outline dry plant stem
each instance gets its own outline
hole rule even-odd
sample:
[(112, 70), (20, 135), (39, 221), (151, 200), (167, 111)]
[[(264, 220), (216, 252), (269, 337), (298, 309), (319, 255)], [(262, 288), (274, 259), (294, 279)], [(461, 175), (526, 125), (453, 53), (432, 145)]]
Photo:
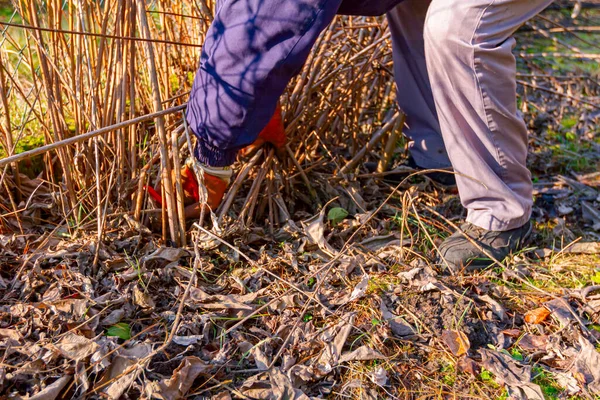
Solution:
[[(52, 88), (52, 79), (48, 65), (48, 61), (43, 49), (44, 45), (43, 39), (39, 31), (37, 33), (37, 46), (44, 85), (50, 105), (50, 113), (53, 130), (54, 140), (58, 141), (62, 139), (62, 125), (56, 108), (58, 101)], [(58, 153), (67, 186), (68, 196), (70, 203), (70, 207), (74, 208), (76, 203), (75, 192), (71, 174), (71, 158), (67, 151), (61, 150)], [(39, 25), (34, 3), (30, 1), (29, 8), (30, 16), (34, 24)], [(8, 159), (0, 160), (0, 166), (3, 166), (2, 162)]]
[[(172, 172), (168, 151), (168, 144), (163, 117), (158, 117), (156, 123), (156, 127), (159, 139), (161, 157), (162, 175), (162, 187), (164, 191), (164, 199), (163, 206), (166, 206), (168, 218), (169, 230), (171, 238), (176, 244), (180, 244), (179, 229), (179, 224), (175, 214), (175, 209), (176, 205), (173, 191)], [(159, 85), (155, 61), (154, 50), (151, 43), (145, 42), (145, 49), (148, 67), (150, 74), (155, 112), (162, 112), (162, 105)], [(142, 35), (149, 40), (151, 35), (145, 10), (145, 2), (142, 0), (137, 0), (138, 16)]]
[[(96, 202), (97, 224), (96, 250), (94, 257), (92, 269), (94, 274), (97, 274), (98, 270), (98, 262), (102, 244), (103, 228), (102, 198), (100, 156), (98, 137), (95, 137), (93, 141), (94, 145), (94, 162), (95, 160), (94, 170), (96, 185)], [(88, 41), (84, 39), (84, 45), (85, 49), (88, 73), (88, 78), (92, 82), (94, 82), (92, 75), (92, 68), (90, 59), (92, 55)], [(91, 103), (93, 123), (92, 127), (96, 128), (99, 121), (97, 102), (95, 95), (91, 95)], [(78, 14), (82, 31), (86, 31), (84, 20), (82, 5), (81, 0), (77, 5)]]
[[(573, 28), (567, 27), (562, 24), (556, 22), (542, 15), (539, 14), (535, 17), (547, 22), (559, 28), (548, 29), (547, 32), (550, 33), (563, 32), (567, 32), (582, 42), (590, 46), (600, 49), (600, 44), (592, 42), (586, 39), (580, 35), (576, 33), (576, 30), (583, 28), (581, 27), (577, 27)], [(600, 30), (600, 27), (595, 27), (599, 30)]]
[[(7, 155), (10, 156), (14, 154), (14, 146), (12, 134), (12, 127), (8, 102), (7, 97), (7, 91), (5, 86), (4, 65), (4, 57), (0, 56), (0, 96), (2, 101), (2, 105), (4, 109), (6, 127), (5, 130), (5, 147)], [(16, 163), (11, 165), (11, 167), (15, 181), (16, 191), (16, 198), (18, 204), (21, 200), (21, 182), (18, 163)]]
[(556, 37), (551, 35), (549, 32), (530, 21), (525, 24), (531, 28), (542, 36), (548, 39), (554, 41), (552, 42), (557, 43), (570, 50), (577, 54), (582, 54), (582, 51), (578, 48)]
[(247, 196), (245, 201), (244, 206), (238, 218), (240, 222), (247, 216), (246, 226), (250, 225), (253, 212), (254, 208), (255, 208), (260, 191), (261, 186), (271, 165), (273, 158), (274, 153), (274, 149), (271, 149), (269, 153), (265, 162), (260, 168)]
[(176, 193), (177, 209), (179, 220), (179, 224), (180, 246), (185, 247), (186, 245), (186, 234), (185, 230), (186, 224), (185, 211), (184, 196), (181, 178), (181, 164), (178, 139), (177, 134), (178, 130), (173, 129), (171, 135), (171, 148), (173, 156)]
[(420, 216), (413, 202), (411, 200), (411, 207), (422, 231), (424, 232), (427, 238), (439, 256), (446, 267), (451, 273), (452, 275), (456, 275), (454, 271), (449, 265), (447, 261), (440, 251), (434, 240), (431, 237), (427, 229), (421, 220)]
[(397, 146), (398, 137), (402, 134), (402, 130), (406, 121), (406, 115), (400, 110), (401, 116), (398, 120), (397, 124), (391, 129), (382, 157), (379, 163), (377, 168), (377, 172), (382, 173), (388, 170), (390, 162), (395, 151)]
[(268, 175), (268, 179), (267, 190), (268, 192), (267, 197), (268, 207), (269, 233), (272, 237), (274, 233), (274, 222), (273, 199), (273, 171), (272, 169)]
[(595, 60), (600, 59), (600, 54), (592, 53), (569, 53), (549, 52), (533, 53), (529, 53), (519, 52), (518, 56), (525, 59), (550, 58), (563, 58), (584, 59)]
[(298, 170), (298, 174), (299, 173), (304, 183), (308, 189), (311, 197), (316, 203), (319, 208), (322, 204), (316, 191), (310, 182), (305, 172), (299, 163), (289, 145), (290, 144), (286, 144), (285, 148), (292, 162)]
[[(9, 186), (7, 181), (3, 179), (1, 181), (5, 189), (12, 207), (13, 211), (12, 213), (15, 213), (20, 232), (23, 236), (25, 233), (21, 222), (21, 218), (16, 213), (18, 209), (18, 207), (13, 198), (13, 196), (11, 192), (11, 188)], [(3, 172), (6, 173), (6, 171)]]
[(339, 171), (339, 175), (344, 175), (350, 172), (364, 157), (367, 153), (371, 151), (376, 144), (383, 138), (386, 133), (395, 127), (398, 121), (401, 117), (401, 113), (396, 113), (389, 122), (386, 123), (382, 128), (375, 132), (369, 142)]
[(238, 175), (228, 192), (223, 202), (218, 218), (218, 223), (221, 224), (225, 215), (226, 215), (233, 202), (234, 201), (238, 191), (248, 175), (250, 171), (258, 161), (264, 151), (261, 147), (257, 152), (252, 158), (244, 167), (244, 168)]
[(561, 93), (557, 91), (550, 89), (538, 86), (535, 84), (529, 83), (521, 80), (517, 80), (517, 83), (526, 86), (530, 87), (534, 89), (544, 91), (556, 95), (568, 98), (568, 99), (585, 104), (594, 108), (600, 110), (600, 105), (594, 103), (565, 93)]
[(149, 114), (132, 119), (83, 134), (59, 141), (8, 157), (0, 159), (0, 167), (4, 166), (8, 164), (30, 158), (34, 156), (46, 153), (53, 150), (58, 150), (76, 143), (80, 143), (100, 135), (106, 134), (125, 127), (139, 123), (159, 118), (163, 116), (175, 113), (185, 109), (188, 105), (182, 105)]

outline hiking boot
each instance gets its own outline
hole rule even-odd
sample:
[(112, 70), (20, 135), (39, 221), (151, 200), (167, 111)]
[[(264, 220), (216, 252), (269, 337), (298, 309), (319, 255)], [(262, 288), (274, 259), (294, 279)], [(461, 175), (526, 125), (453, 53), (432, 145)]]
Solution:
[[(405, 180), (410, 175), (416, 172), (427, 170), (417, 165), (412, 156), (407, 157), (409, 158), (399, 167), (403, 167), (407, 170), (397, 171), (390, 171), (385, 173), (382, 178), (384, 182), (396, 185)], [(435, 171), (422, 174), (430, 179), (435, 183), (448, 189), (456, 187), (456, 181), (455, 176), (448, 168), (449, 173)], [(378, 163), (374, 162), (365, 163), (365, 166), (369, 172), (377, 172)]]
[[(460, 227), (462, 232), (458, 231), (446, 238), (439, 247), (440, 254), (444, 257), (439, 257), (438, 262), (445, 266), (444, 259), (454, 271), (466, 268), (470, 270), (484, 268), (494, 264), (494, 261), (485, 254), (479, 247), (483, 249), (497, 260), (502, 261), (512, 253), (523, 248), (524, 244), (529, 237), (532, 231), (532, 224), (530, 220), (524, 225), (518, 228), (507, 231), (491, 231), (481, 228), (470, 223), (465, 223)], [(469, 236), (478, 246), (477, 246), (466, 238), (465, 234)]]

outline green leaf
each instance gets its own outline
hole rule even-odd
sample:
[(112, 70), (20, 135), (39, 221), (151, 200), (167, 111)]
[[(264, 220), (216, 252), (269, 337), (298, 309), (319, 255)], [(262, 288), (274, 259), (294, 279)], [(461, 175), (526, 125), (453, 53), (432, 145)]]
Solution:
[(591, 278), (592, 282), (597, 283), (595, 284), (600, 284), (600, 272), (596, 272), (596, 274)]
[(349, 215), (348, 211), (343, 208), (339, 207), (336, 207), (331, 209), (328, 213), (328, 220), (330, 220), (333, 225), (337, 225), (338, 224)]
[(129, 324), (121, 322), (114, 325), (107, 329), (106, 336), (113, 337), (115, 336), (121, 338), (119, 339), (127, 340), (131, 338), (131, 329), (129, 325)]
[(482, 368), (482, 370), (480, 374), (480, 378), (484, 381), (489, 381), (493, 380), (493, 376), (491, 372), (486, 370)]
[(521, 361), (525, 360), (524, 359), (524, 358), (521, 352), (520, 352), (516, 349), (512, 349), (511, 352), (512, 357), (516, 360)]

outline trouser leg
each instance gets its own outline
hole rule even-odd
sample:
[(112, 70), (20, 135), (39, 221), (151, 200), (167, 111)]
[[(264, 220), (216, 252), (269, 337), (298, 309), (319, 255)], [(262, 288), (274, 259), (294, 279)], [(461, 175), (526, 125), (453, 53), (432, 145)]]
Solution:
[(512, 52), (516, 42), (512, 36), (518, 27), (548, 6), (553, 0), (432, 0), (427, 16), (424, 32), (427, 66), (443, 137), (454, 170), (458, 173), (457, 182), (461, 201), (468, 211), (467, 221), (486, 229), (500, 231), (513, 229), (522, 225), (530, 218), (532, 205), (532, 187), (531, 176), (526, 166), (527, 148), (527, 130), (524, 122), (517, 112), (516, 95), (516, 62)]
[(424, 168), (444, 168), (451, 165), (447, 155), (441, 133), (426, 65), (423, 32), (426, 16), (431, 0), (406, 0), (390, 11), (387, 15), (393, 46), (394, 72), (397, 88), (397, 100), (400, 107), (406, 114), (407, 126), (403, 133), (412, 141), (409, 145), (410, 152), (417, 165)]

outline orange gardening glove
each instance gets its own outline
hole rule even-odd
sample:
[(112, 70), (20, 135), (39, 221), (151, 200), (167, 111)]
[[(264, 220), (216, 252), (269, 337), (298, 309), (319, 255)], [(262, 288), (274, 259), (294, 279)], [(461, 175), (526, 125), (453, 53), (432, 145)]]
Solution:
[(208, 194), (207, 205), (214, 211), (218, 208), (223, 198), (228, 186), (228, 182), (221, 178), (204, 172), (204, 183), (206, 187)]
[(266, 143), (270, 143), (278, 150), (282, 150), (285, 146), (287, 142), (280, 104), (278, 103), (271, 119), (266, 126), (260, 133), (255, 142), (243, 149), (241, 153), (245, 156), (253, 153)]
[[(191, 218), (198, 214), (199, 216), (199, 200), (200, 202), (199, 186), (194, 173), (187, 165), (181, 171), (182, 185), (184, 196), (184, 203), (186, 206), (186, 218)], [(217, 177), (205, 172), (204, 175), (205, 184), (208, 194), (207, 204), (213, 211), (217, 209), (223, 197), (228, 185), (227, 181), (221, 178)], [(160, 184), (155, 188), (148, 186), (144, 186), (150, 196), (160, 205), (164, 202), (160, 192)]]

